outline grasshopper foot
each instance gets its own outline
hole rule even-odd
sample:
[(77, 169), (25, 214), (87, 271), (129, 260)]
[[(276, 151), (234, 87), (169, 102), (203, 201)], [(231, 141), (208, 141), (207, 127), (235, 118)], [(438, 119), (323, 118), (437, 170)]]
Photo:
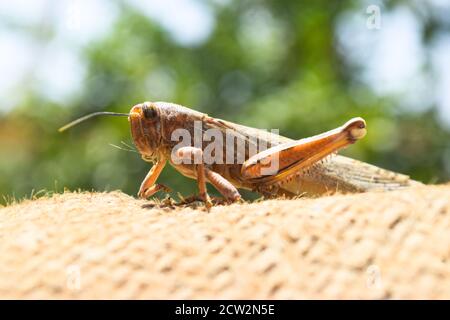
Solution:
[(168, 187), (164, 185), (160, 184), (156, 184), (144, 190), (139, 190), (138, 195), (138, 197), (142, 199), (146, 199), (150, 197), (156, 193), (157, 192), (162, 190), (167, 193), (171, 192), (171, 189)]

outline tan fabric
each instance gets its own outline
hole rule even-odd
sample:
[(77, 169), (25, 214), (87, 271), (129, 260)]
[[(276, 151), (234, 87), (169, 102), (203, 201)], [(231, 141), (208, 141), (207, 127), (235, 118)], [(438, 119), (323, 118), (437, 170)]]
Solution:
[(0, 209), (0, 298), (289, 298), (450, 298), (450, 185), (421, 187), (396, 192), (330, 196), (318, 199), (282, 200), (214, 207), (210, 213), (190, 208), (142, 208), (146, 201), (138, 200), (119, 192), (105, 193), (68, 193)]

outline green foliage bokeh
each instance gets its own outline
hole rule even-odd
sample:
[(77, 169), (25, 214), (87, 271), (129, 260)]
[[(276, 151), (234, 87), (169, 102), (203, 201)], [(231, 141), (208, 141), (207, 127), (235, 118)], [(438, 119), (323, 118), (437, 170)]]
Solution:
[[(225, 6), (212, 6), (216, 21), (215, 28), (206, 41), (194, 46), (179, 45), (165, 30), (128, 4), (120, 2), (120, 17), (106, 36), (85, 48), (82, 55), (88, 65), (88, 72), (79, 95), (63, 106), (50, 102), (37, 91), (24, 91), (20, 106), (0, 118), (0, 194), (22, 197), (34, 190), (46, 189), (60, 191), (65, 187), (70, 189), (121, 190), (134, 195), (150, 166), (141, 160), (139, 154), (118, 149), (110, 145), (132, 144), (128, 122), (123, 118), (96, 118), (60, 135), (56, 128), (75, 118), (90, 112), (103, 110), (126, 112), (135, 104), (144, 101), (169, 101), (185, 105), (213, 116), (260, 128), (278, 128), (283, 135), (294, 138), (301, 138), (334, 128), (354, 116), (364, 117), (368, 124), (368, 137), (342, 153), (405, 174), (425, 182), (447, 181), (450, 176), (449, 155), (449, 131), (437, 119), (437, 114), (433, 106), (422, 112), (411, 112), (397, 108), (395, 98), (378, 96), (354, 76), (360, 71), (346, 64), (336, 43), (335, 30), (338, 16), (358, 4), (354, 1), (266, 1), (233, 1)], [(159, 180), (184, 195), (196, 192), (195, 183), (167, 167)], [(258, 25), (258, 14), (270, 14), (270, 25)], [(390, 6), (407, 5), (400, 1), (391, 1)], [(252, 34), (265, 31), (263, 40)]]

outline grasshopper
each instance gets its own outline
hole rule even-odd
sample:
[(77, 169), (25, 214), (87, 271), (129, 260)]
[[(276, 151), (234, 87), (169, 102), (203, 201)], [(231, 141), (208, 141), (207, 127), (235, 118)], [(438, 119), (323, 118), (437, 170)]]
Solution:
[[(238, 189), (248, 189), (259, 193), (266, 197), (272, 197), (282, 195), (290, 197), (303, 194), (312, 196), (333, 192), (360, 192), (377, 189), (390, 190), (405, 187), (419, 183), (404, 175), (385, 170), (372, 165), (335, 154), (341, 149), (350, 145), (363, 138), (366, 133), (366, 122), (361, 118), (353, 118), (340, 127), (309, 138), (294, 140), (276, 134), (211, 117), (205, 114), (174, 103), (160, 102), (145, 102), (133, 106), (129, 113), (97, 112), (78, 119), (59, 129), (63, 131), (89, 118), (99, 115), (125, 116), (129, 119), (133, 141), (143, 160), (154, 163), (141, 185), (138, 192), (139, 198), (149, 198), (157, 192), (169, 189), (156, 181), (168, 162), (183, 175), (197, 180), (199, 192), (198, 197), (209, 208), (212, 204), (207, 192), (207, 183), (212, 184), (225, 198), (229, 203), (242, 199)], [(196, 141), (196, 136), (207, 135), (211, 129), (214, 133), (215, 143), (220, 139), (221, 144), (215, 144), (212, 153), (210, 147), (212, 138)], [(181, 145), (176, 132), (180, 129), (188, 136)], [(207, 161), (207, 154), (212, 157), (214, 161)]]

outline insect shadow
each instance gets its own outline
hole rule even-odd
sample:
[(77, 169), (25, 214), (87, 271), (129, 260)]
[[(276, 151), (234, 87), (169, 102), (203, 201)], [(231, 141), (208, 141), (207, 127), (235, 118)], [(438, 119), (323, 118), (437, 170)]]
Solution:
[[(160, 209), (173, 210), (177, 208), (189, 208), (193, 209), (204, 208), (203, 201), (201, 197), (197, 195), (193, 195), (186, 197), (182, 196), (181, 194), (177, 194), (179, 201), (177, 201), (169, 195), (163, 199), (153, 198), (152, 202), (146, 203), (141, 206), (144, 209), (153, 209), (155, 208)], [(213, 205), (218, 206), (232, 204), (224, 198), (211, 196), (210, 199)], [(247, 201), (241, 199), (240, 203), (246, 203)]]

